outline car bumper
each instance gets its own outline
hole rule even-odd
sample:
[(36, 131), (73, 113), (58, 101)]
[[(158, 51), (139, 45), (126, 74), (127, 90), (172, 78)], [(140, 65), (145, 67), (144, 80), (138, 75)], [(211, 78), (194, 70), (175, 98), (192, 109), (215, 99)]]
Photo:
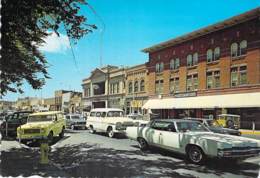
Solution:
[(42, 136), (38, 135), (39, 136), (21, 136), (19, 137), (18, 135), (17, 139), (20, 140), (28, 140), (26, 141), (35, 140), (44, 140), (49, 138), (47, 136), (43, 136), (42, 134)]
[(256, 149), (238, 150), (219, 150), (218, 153), (218, 157), (221, 158), (245, 158), (259, 156), (260, 150), (260, 148), (256, 148)]

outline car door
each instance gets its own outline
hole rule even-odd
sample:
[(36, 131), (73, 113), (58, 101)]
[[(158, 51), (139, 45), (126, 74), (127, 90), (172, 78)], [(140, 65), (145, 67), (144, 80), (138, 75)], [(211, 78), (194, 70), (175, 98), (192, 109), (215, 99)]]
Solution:
[(159, 141), (160, 147), (162, 147), (169, 150), (175, 151), (179, 151), (180, 149), (180, 133), (178, 132), (177, 131), (176, 127), (174, 123), (170, 123), (165, 129), (160, 131), (159, 136)]
[(146, 128), (143, 132), (143, 133), (145, 136), (145, 137), (149, 144), (155, 145), (156, 146), (160, 146), (160, 142), (159, 138), (161, 131), (161, 121), (154, 121), (155, 122), (151, 123), (151, 126), (150, 127), (146, 127)]

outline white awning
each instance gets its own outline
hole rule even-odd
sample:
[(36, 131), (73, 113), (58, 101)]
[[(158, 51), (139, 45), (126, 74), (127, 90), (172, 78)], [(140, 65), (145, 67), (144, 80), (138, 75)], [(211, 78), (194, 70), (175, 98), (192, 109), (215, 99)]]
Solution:
[(191, 108), (189, 109), (202, 108), (233, 108), (260, 107), (260, 92), (256, 92), (258, 93), (253, 93), (231, 94), (222, 95), (200, 96), (193, 97), (179, 98), (175, 98), (155, 99), (151, 99), (146, 102), (143, 107), (145, 109), (175, 109), (173, 108), (180, 109), (186, 109)]

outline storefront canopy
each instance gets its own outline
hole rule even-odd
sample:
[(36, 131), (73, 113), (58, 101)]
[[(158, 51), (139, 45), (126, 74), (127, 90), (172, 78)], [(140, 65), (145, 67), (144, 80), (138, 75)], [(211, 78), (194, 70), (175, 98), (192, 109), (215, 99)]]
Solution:
[(155, 99), (151, 99), (146, 102), (143, 107), (145, 109), (186, 109), (207, 108), (237, 108), (256, 107), (260, 107), (260, 92), (256, 93), (232, 94), (220, 95), (204, 96), (189, 97), (183, 98), (175, 98)]

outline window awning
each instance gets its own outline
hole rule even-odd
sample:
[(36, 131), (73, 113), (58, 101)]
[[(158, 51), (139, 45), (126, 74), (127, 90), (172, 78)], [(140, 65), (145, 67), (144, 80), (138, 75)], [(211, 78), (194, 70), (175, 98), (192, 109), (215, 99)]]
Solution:
[(193, 97), (179, 98), (175, 98), (155, 99), (151, 99), (146, 102), (143, 107), (145, 109), (186, 109), (207, 108), (239, 108), (256, 107), (260, 107), (260, 92), (256, 92), (258, 93), (251, 93), (231, 94), (221, 95), (201, 96)]

